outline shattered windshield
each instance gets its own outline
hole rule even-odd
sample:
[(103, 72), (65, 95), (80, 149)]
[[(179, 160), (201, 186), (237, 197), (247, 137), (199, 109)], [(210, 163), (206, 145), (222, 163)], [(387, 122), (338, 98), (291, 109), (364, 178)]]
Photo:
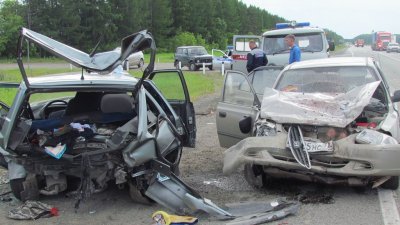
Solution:
[(254, 89), (256, 93), (262, 95), (262, 93), (263, 95), (265, 87), (272, 88), (274, 83), (275, 83), (276, 79), (281, 71), (281, 69), (272, 68), (270, 69), (257, 70), (252, 74), (250, 75), (250, 79), (252, 83)]
[[(307, 34), (297, 34), (295, 35), (296, 37), (295, 41), (297, 46), (299, 46), (302, 52), (319, 52), (323, 50), (323, 43), (322, 34), (320, 33), (309, 33)], [(264, 38), (264, 49), (267, 55), (277, 54), (282, 53), (289, 52), (289, 48), (285, 43), (284, 39), (286, 35), (278, 35), (274, 36), (268, 36)]]
[(205, 48), (203, 47), (199, 47), (197, 48), (192, 48), (188, 49), (189, 56), (190, 55), (204, 55), (208, 54)]
[(345, 93), (355, 88), (372, 82), (377, 81), (376, 75), (374, 73), (371, 69), (365, 66), (353, 66), (351, 67), (339, 66), (333, 67), (321, 67), (317, 68), (295, 69), (286, 71), (280, 78), (275, 88), (280, 91), (293, 92), (316, 93), (316, 92), (329, 93)]

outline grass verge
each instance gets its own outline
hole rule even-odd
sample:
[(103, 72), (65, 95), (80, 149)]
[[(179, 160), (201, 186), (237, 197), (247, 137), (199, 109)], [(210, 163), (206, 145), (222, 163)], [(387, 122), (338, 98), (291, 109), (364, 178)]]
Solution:
[[(208, 72), (205, 76), (200, 72), (188, 72), (184, 71), (184, 75), (188, 88), (191, 101), (194, 101), (202, 96), (213, 93), (221, 87), (223, 78), (218, 72)], [(169, 73), (169, 74), (158, 75), (154, 81), (157, 86), (168, 99), (179, 99), (184, 98), (180, 88), (176, 88), (181, 86), (180, 81), (176, 75), (176, 74)], [(20, 82), (22, 79), (19, 69), (9, 69), (5, 70), (0, 70), (0, 82)], [(17, 88), (0, 88), (0, 101), (2, 101), (9, 105), (11, 105), (17, 91)], [(32, 71), (31, 76), (38, 76), (48, 74), (54, 74), (68, 72), (70, 71), (68, 69), (50, 68), (36, 68)], [(136, 77), (142, 77), (142, 71), (130, 71), (131, 74)], [(51, 94), (46, 94), (47, 99), (59, 97), (56, 92)]]

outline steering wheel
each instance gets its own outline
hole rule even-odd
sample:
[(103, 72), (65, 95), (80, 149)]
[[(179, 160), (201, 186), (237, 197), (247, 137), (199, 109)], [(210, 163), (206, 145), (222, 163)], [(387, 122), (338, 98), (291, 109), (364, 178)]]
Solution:
[(68, 104), (68, 102), (64, 100), (62, 100), (56, 99), (58, 100), (53, 100), (45, 104), (39, 114), (40, 116), (40, 118), (44, 118), (46, 119), (48, 118), (47, 111), (48, 107), (55, 103), (63, 103), (66, 107)]

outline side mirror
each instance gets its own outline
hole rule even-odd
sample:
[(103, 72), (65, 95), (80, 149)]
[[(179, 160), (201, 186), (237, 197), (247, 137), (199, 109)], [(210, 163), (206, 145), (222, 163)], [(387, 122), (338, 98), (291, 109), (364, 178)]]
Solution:
[(329, 46), (329, 51), (334, 51), (335, 49), (335, 43), (332, 41), (330, 41), (328, 42)]
[(225, 59), (229, 57), (227, 55), (223, 55), (223, 59), (224, 57)]
[(398, 102), (400, 102), (400, 90), (396, 90), (391, 98), (391, 99), (393, 103)]
[(239, 127), (241, 132), (245, 134), (249, 133), (251, 131), (252, 119), (250, 116), (248, 116), (239, 121)]

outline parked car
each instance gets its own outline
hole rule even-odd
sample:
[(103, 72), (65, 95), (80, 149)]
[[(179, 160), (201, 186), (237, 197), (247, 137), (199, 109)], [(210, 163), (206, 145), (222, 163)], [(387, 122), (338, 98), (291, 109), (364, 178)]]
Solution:
[(344, 57), (303, 61), (289, 65), (281, 72), (271, 88), (266, 87), (261, 97), (256, 91), (255, 84), (246, 75), (236, 71), (227, 71), (222, 96), (217, 108), (217, 130), (221, 146), (230, 147), (225, 153), (223, 169), (224, 174), (230, 174), (243, 165), (245, 178), (251, 184), (258, 187), (264, 186), (272, 178), (294, 178), (309, 181), (323, 182), (329, 184), (348, 184), (354, 186), (374, 185), (396, 190), (399, 184), (400, 166), (398, 162), (400, 155), (400, 145), (399, 114), (395, 104), (400, 101), (400, 91), (395, 91), (391, 97), (389, 87), (377, 63), (370, 58)]
[[(123, 62), (123, 69), (129, 69), (127, 68), (128, 64), (130, 69), (131, 68), (134, 66), (137, 66), (137, 68), (142, 68), (144, 65), (144, 55), (142, 51), (138, 51), (129, 55), (127, 59)], [(121, 49), (122, 48), (118, 47), (114, 50), (120, 51)]]
[(389, 43), (386, 49), (387, 54), (388, 53), (393, 52), (400, 52), (400, 47), (398, 43)]
[(217, 49), (212, 49), (212, 60), (213, 58), (212, 65), (213, 69), (221, 68), (222, 67), (222, 63), (224, 63), (224, 66), (225, 70), (228, 69), (232, 69), (232, 58), (222, 51)]
[(195, 71), (199, 69), (199, 68), (203, 66), (203, 62), (210, 70), (213, 70), (213, 66), (212, 61), (213, 61), (212, 56), (208, 54), (206, 49), (202, 46), (182, 46), (177, 48), (174, 57), (174, 65), (178, 70), (179, 66), (179, 62), (181, 65), (181, 67), (188, 66), (191, 71)]
[[(130, 35), (122, 40), (121, 50), (88, 54), (30, 30), (22, 28), (18, 44), (18, 62), (21, 70), (22, 80), (21, 84), (9, 83), (0, 83), (0, 87), (14, 87), (18, 90), (12, 106), (1, 103), (0, 130), (0, 154), (4, 166), (8, 168), (11, 189), (16, 198), (23, 200), (36, 199), (41, 195), (56, 195), (68, 190), (77, 197), (78, 201), (94, 193), (104, 190), (111, 181), (120, 187), (128, 186), (131, 198), (138, 202), (147, 202), (151, 199), (177, 213), (200, 210), (216, 215), (226, 215), (224, 211), (208, 201), (203, 200), (200, 195), (177, 177), (183, 146), (194, 147), (196, 135), (195, 114), (183, 75), (180, 70), (166, 70), (154, 71), (155, 43), (150, 33), (143, 31)], [(23, 46), (26, 40), (82, 69), (82, 71), (42, 77), (27, 77), (22, 60)], [(151, 60), (141, 79), (137, 79), (117, 69), (131, 53), (151, 48)], [(176, 86), (174, 90), (181, 93), (181, 98), (167, 100), (169, 96), (164, 83), (176, 79), (181, 86)]]

